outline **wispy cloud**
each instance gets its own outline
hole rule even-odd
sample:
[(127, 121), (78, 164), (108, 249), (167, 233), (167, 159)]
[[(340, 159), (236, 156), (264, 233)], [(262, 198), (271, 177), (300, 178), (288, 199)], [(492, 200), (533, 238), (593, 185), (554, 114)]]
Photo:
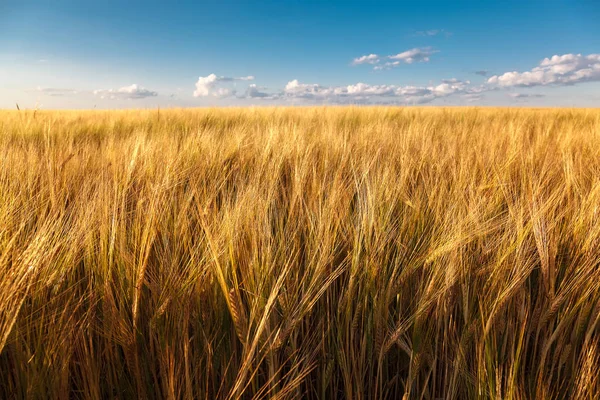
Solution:
[(375, 64), (379, 63), (379, 56), (375, 54), (368, 54), (370, 55), (366, 55), (353, 59), (353, 60), (351, 64), (353, 65), (368, 64)]
[(72, 89), (60, 88), (42, 87), (39, 86), (33, 91), (37, 92), (42, 93), (49, 96), (57, 97), (70, 95), (74, 95), (80, 93), (77, 91)]
[(508, 93), (507, 95), (512, 98), (515, 99), (537, 98), (540, 98), (547, 97), (543, 94), (537, 94), (517, 93)]
[(481, 101), (483, 99), (484, 95), (480, 93), (467, 93), (462, 96), (466, 101), (470, 103), (477, 102)]
[(452, 36), (453, 33), (445, 30), (443, 29), (434, 29), (430, 30), (416, 31), (413, 36), (420, 37), (431, 37), (439, 35), (443, 35), (447, 37)]
[(390, 69), (405, 64), (409, 64), (425, 62), (429, 62), (432, 55), (439, 52), (439, 51), (429, 47), (423, 47), (421, 48), (414, 48), (398, 53), (398, 54), (381, 57), (376, 54), (363, 55), (352, 60), (351, 65), (356, 65), (367, 64), (374, 65), (373, 70), (381, 70)]
[(239, 77), (228, 77), (220, 76), (222, 77), (217, 77), (217, 82), (225, 82), (244, 81), (251, 81), (255, 79), (255, 77), (250, 75), (251, 76)]
[(218, 87), (218, 84), (224, 82), (247, 81), (251, 81), (255, 79), (255, 76), (233, 77), (218, 76), (214, 73), (204, 77), (200, 76), (195, 85), (196, 89), (193, 93), (193, 97), (205, 97), (209, 96), (220, 97), (227, 97), (235, 94), (236, 92), (234, 89)]
[(490, 77), (487, 82), (492, 85), (497, 85), (501, 87), (527, 87), (553, 85), (571, 85), (583, 82), (600, 81), (600, 54), (592, 54), (585, 56), (578, 54), (566, 54), (564, 55), (555, 55), (550, 58), (546, 58), (541, 61), (538, 66), (529, 71), (521, 72), (514, 71)]
[(417, 62), (428, 62), (431, 55), (438, 52), (437, 50), (434, 50), (430, 47), (423, 48), (415, 48), (387, 57), (390, 59), (399, 61), (403, 63), (410, 64)]
[(112, 99), (140, 99), (157, 96), (158, 94), (157, 92), (149, 90), (137, 84), (132, 84), (132, 85), (119, 88), (120, 89), (104, 89), (94, 90), (93, 94), (103, 99), (107, 98)]

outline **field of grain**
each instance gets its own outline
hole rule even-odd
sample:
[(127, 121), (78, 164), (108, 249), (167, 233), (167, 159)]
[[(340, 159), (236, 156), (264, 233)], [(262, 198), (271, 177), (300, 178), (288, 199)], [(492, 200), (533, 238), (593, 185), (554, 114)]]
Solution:
[(114, 399), (335, 398), (358, 399), (599, 399), (600, 391), (600, 110), (558, 109), (404, 108), (335, 107), (74, 112), (0, 111), (0, 399)]

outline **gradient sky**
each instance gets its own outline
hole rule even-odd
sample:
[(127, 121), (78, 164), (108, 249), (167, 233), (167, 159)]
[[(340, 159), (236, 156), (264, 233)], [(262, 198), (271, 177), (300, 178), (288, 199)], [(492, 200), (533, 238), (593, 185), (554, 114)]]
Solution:
[(128, 1), (20, 0), (11, 2), (0, 0), (0, 108), (35, 108), (120, 108), (295, 104), (387, 104), (567, 106), (600, 107), (600, 1), (555, 0), (533, 1), (273, 1)]

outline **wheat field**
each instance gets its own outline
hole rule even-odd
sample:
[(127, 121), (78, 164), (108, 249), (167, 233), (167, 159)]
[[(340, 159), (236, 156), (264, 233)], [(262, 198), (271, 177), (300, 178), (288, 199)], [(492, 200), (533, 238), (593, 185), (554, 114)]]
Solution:
[(600, 391), (600, 110), (568, 109), (321, 107), (313, 108), (257, 108), (102, 111), (0, 111), (0, 399), (281, 399), (296, 398), (319, 399), (599, 399)]

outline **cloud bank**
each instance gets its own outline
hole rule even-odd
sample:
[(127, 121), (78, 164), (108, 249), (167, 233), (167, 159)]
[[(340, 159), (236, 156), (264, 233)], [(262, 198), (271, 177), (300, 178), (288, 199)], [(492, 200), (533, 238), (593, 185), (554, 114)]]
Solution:
[(470, 93), (469, 82), (456, 79), (446, 80), (437, 85), (427, 86), (370, 85), (362, 82), (345, 86), (324, 86), (317, 84), (300, 83), (296, 78), (286, 84), (283, 95), (287, 100), (301, 99), (332, 103), (368, 103), (378, 100), (383, 100), (387, 103), (402, 104), (421, 104), (428, 103), (434, 100), (459, 93)]

